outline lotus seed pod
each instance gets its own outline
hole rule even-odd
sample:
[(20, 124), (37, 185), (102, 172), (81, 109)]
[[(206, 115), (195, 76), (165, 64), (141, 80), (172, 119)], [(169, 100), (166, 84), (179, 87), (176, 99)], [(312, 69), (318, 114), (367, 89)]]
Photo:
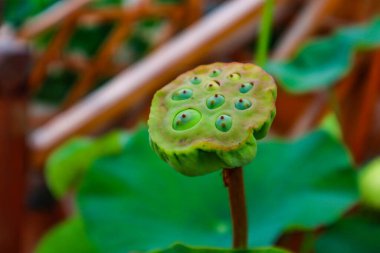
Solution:
[(201, 175), (225, 168), (234, 168), (243, 166), (250, 162), (256, 155), (256, 140), (264, 137), (268, 131), (275, 116), (276, 85), (272, 77), (260, 68), (252, 64), (230, 63), (215, 63), (210, 65), (200, 66), (183, 74), (157, 92), (154, 96), (148, 121), (151, 146), (160, 157), (181, 173), (191, 176)]
[(360, 171), (359, 180), (359, 189), (361, 197), (362, 202), (367, 206), (375, 209), (380, 210), (380, 157), (371, 162), (364, 168)]

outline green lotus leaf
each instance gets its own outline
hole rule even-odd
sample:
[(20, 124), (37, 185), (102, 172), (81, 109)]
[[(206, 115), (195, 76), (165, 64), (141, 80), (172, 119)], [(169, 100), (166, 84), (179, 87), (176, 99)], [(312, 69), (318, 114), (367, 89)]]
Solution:
[(203, 248), (198, 248), (190, 247), (179, 244), (177, 244), (168, 249), (164, 250), (158, 250), (150, 252), (151, 253), (289, 253), (289, 251), (283, 249), (271, 247), (263, 248), (247, 249), (245, 250), (227, 249)]
[(317, 39), (308, 43), (300, 49), (294, 58), (287, 61), (272, 61), (264, 68), (278, 80), (280, 85), (287, 91), (295, 93), (304, 93), (322, 89), (332, 86), (338, 80), (348, 73), (353, 64), (355, 52), (365, 50), (373, 49), (380, 46), (380, 17), (377, 17), (367, 24), (341, 29), (331, 36), (325, 38)]
[(275, 115), (276, 86), (271, 76), (258, 67), (252, 64), (230, 63), (216, 63), (200, 66), (183, 74), (160, 90), (154, 96), (148, 121), (151, 145), (159, 156), (177, 170), (186, 175), (193, 176), (206, 174), (224, 168), (236, 168), (247, 164), (256, 156), (256, 139), (265, 137)]
[[(77, 198), (79, 210), (83, 217), (91, 240), (103, 251), (109, 253), (122, 253), (132, 251), (146, 251), (165, 248), (175, 242), (196, 246), (231, 247), (232, 231), (228, 201), (228, 192), (224, 186), (221, 173), (211, 173), (200, 177), (190, 178), (179, 174), (157, 156), (149, 146), (149, 136), (146, 128), (142, 128), (132, 136), (123, 149), (122, 153), (104, 157), (95, 161), (82, 181)], [(358, 201), (356, 171), (351, 168), (352, 161), (347, 151), (341, 142), (324, 131), (319, 130), (299, 139), (290, 141), (273, 140), (268, 142), (260, 142), (258, 155), (244, 170), (249, 219), (249, 247), (273, 245), (283, 232), (293, 229), (313, 229), (335, 221)]]
[(92, 243), (89, 239), (83, 223), (83, 221), (80, 217), (76, 216), (67, 220), (56, 226), (47, 233), (43, 237), (38, 244), (36, 249), (32, 252), (39, 253), (100, 253)]
[(327, 228), (321, 236), (316, 240), (315, 253), (329, 253), (333, 252), (346, 253), (378, 253), (380, 248), (380, 222), (377, 214), (362, 212), (346, 217)]
[(56, 197), (61, 197), (70, 189), (79, 184), (85, 172), (90, 166), (93, 161), (102, 156), (109, 154), (119, 153), (129, 137), (125, 132), (112, 132), (96, 140), (89, 138), (78, 138), (70, 140), (54, 151), (48, 159), (45, 171), (45, 176), (50, 189)]
[[(35, 250), (36, 253), (100, 253), (100, 252), (89, 239), (86, 230), (84, 226), (83, 221), (80, 217), (76, 216), (63, 222), (52, 229), (46, 234), (44, 236), (38, 244)], [(150, 253), (289, 253), (289, 251), (282, 249), (273, 247), (253, 248), (255, 249), (240, 250), (216, 248), (201, 248), (191, 247), (179, 244), (177, 244), (165, 250), (156, 250), (148, 252)], [(110, 251), (103, 251), (108, 253)]]

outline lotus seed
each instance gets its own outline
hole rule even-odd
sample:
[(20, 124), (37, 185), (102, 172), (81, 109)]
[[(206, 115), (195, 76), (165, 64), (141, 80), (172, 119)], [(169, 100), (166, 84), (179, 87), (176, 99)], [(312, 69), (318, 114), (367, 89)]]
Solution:
[(242, 93), (246, 93), (248, 92), (253, 88), (254, 84), (251, 82), (249, 83), (245, 83), (241, 84), (239, 91)]
[(219, 89), (220, 85), (220, 82), (215, 80), (210, 81), (207, 85), (207, 89), (210, 90), (214, 90)]
[(218, 69), (214, 69), (210, 74), (209, 76), (212, 77), (216, 77), (220, 75), (221, 71)]
[(173, 129), (178, 130), (184, 130), (189, 129), (195, 126), (201, 119), (201, 114), (199, 111), (192, 109), (187, 109), (178, 113), (177, 113), (173, 120), (173, 124), (172, 125)]
[(219, 107), (224, 104), (225, 100), (224, 96), (222, 95), (215, 94), (215, 95), (208, 98), (206, 102), (207, 107), (210, 109), (215, 109)]
[(181, 89), (177, 91), (172, 95), (172, 99), (175, 100), (184, 100), (188, 99), (193, 96), (191, 95), (193, 94), (192, 90), (188, 89)]
[(194, 77), (190, 80), (191, 83), (196, 85), (201, 83), (202, 80), (198, 77), (196, 76)]
[(251, 101), (250, 101), (246, 99), (240, 99), (236, 102), (235, 103), (235, 108), (239, 110), (244, 110), (250, 108), (252, 104)]
[(240, 79), (241, 77), (242, 76), (238, 73), (233, 73), (229, 75), (229, 79), (234, 80), (232, 81), (236, 81)]
[(224, 132), (226, 132), (230, 130), (232, 126), (232, 120), (231, 116), (227, 115), (220, 115), (222, 116), (218, 117), (215, 123), (216, 128), (221, 131)]

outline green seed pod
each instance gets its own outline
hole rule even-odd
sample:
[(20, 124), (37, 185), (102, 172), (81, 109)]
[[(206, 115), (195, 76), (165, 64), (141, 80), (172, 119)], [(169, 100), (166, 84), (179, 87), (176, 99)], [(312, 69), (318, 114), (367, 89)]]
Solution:
[(376, 158), (378, 159), (373, 160), (360, 171), (359, 180), (359, 189), (362, 203), (367, 206), (375, 209), (380, 210), (380, 158)]
[(186, 175), (192, 176), (201, 175), (225, 168), (234, 168), (243, 166), (250, 162), (256, 155), (256, 140), (265, 137), (275, 116), (276, 85), (272, 77), (257, 66), (252, 64), (230, 63), (215, 63), (215, 64), (200, 66), (183, 74), (157, 92), (153, 99), (148, 122), (151, 144), (156, 153), (178, 171)]

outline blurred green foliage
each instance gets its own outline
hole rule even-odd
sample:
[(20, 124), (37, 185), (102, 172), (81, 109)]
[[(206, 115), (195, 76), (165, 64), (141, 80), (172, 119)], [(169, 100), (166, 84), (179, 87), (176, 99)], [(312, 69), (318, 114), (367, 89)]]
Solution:
[[(44, 236), (42, 244), (40, 243), (35, 252), (39, 253), (100, 253), (91, 242), (88, 237), (84, 227), (83, 220), (79, 217), (74, 217), (69, 219), (57, 226)], [(165, 250), (158, 250), (150, 251), (150, 253), (288, 253), (288, 251), (281, 249), (272, 247), (258, 248), (247, 250), (240, 250), (209, 248), (195, 248), (177, 244)]]
[(81, 54), (88, 58), (96, 54), (100, 46), (105, 40), (111, 31), (114, 25), (111, 23), (103, 23), (95, 26), (77, 26), (68, 43), (66, 46), (65, 51), (68, 53), (73, 52)]
[(79, 184), (85, 172), (96, 159), (103, 156), (120, 153), (129, 138), (128, 133), (115, 131), (109, 133), (102, 137), (97, 139), (83, 138), (76, 138), (67, 142), (54, 151), (48, 159), (45, 172), (47, 183), (54, 195), (59, 198), (61, 197), (71, 189)]
[(67, 94), (69, 90), (73, 87), (74, 83), (77, 79), (77, 74), (71, 71), (61, 68), (52, 71), (51, 70), (44, 81), (44, 83), (34, 96), (35, 100), (48, 104), (57, 104), (61, 103)]
[(305, 93), (329, 87), (336, 83), (338, 80), (348, 73), (353, 64), (354, 60), (355, 52), (372, 49), (380, 46), (380, 16), (370, 22), (360, 26), (355, 26), (339, 30), (334, 34), (328, 37), (314, 40), (308, 43), (301, 48), (292, 60), (281, 62), (271, 62), (267, 64), (266, 68), (268, 72), (274, 75), (285, 90), (296, 93)]
[(11, 24), (15, 27), (19, 27), (29, 18), (35, 15), (40, 13), (48, 8), (53, 4), (62, 0), (8, 0), (10, 1), (5, 1), (4, 6), (5, 7), (4, 14), (5, 21)]
[[(148, 134), (146, 129), (142, 129), (133, 136), (121, 155), (117, 156), (105, 157), (96, 161), (88, 172), (82, 183), (78, 198), (80, 209), (91, 237), (103, 251), (122, 252), (134, 249), (144, 250), (163, 247), (176, 240), (193, 245), (228, 246), (231, 235), (227, 197), (219, 174), (214, 173), (209, 176), (193, 178), (185, 177), (176, 173), (157, 157), (148, 145)], [(249, 239), (251, 246), (264, 246), (273, 244), (283, 231), (290, 229), (310, 229), (335, 221), (348, 208), (357, 201), (356, 176), (351, 167), (351, 160), (343, 146), (323, 131), (317, 131), (304, 138), (292, 143), (277, 141), (259, 144), (257, 157), (251, 164), (245, 167), (248, 210), (251, 218), (249, 224), (251, 235)], [(116, 229), (118, 234), (110, 234), (111, 229)]]
[(374, 159), (364, 166), (361, 170), (359, 176), (359, 191), (361, 196), (362, 204), (370, 208), (380, 211), (380, 197), (379, 199), (380, 193), (380, 156), (379, 158)]
[(331, 135), (340, 140), (343, 140), (343, 136), (340, 124), (335, 113), (330, 113), (326, 115), (320, 124), (320, 128), (324, 129), (325, 130), (331, 134), (329, 135)]
[(282, 249), (276, 248), (266, 247), (268, 248), (258, 248), (246, 250), (221, 249), (204, 248), (200, 248), (188, 247), (183, 245), (177, 244), (170, 248), (165, 250), (157, 250), (150, 252), (153, 253), (288, 253), (288, 251)]
[(316, 241), (316, 253), (329, 253), (333, 252), (346, 253), (378, 253), (380, 248), (380, 244), (379, 240), (380, 236), (380, 219), (378, 214), (365, 212), (361, 211), (361, 212), (346, 217), (329, 227)]
[(96, 248), (91, 242), (88, 237), (84, 226), (83, 221), (80, 217), (76, 216), (70, 218), (62, 223), (53, 228), (52, 230), (43, 237), (42, 242), (38, 246), (35, 251), (37, 253), (100, 253)]

